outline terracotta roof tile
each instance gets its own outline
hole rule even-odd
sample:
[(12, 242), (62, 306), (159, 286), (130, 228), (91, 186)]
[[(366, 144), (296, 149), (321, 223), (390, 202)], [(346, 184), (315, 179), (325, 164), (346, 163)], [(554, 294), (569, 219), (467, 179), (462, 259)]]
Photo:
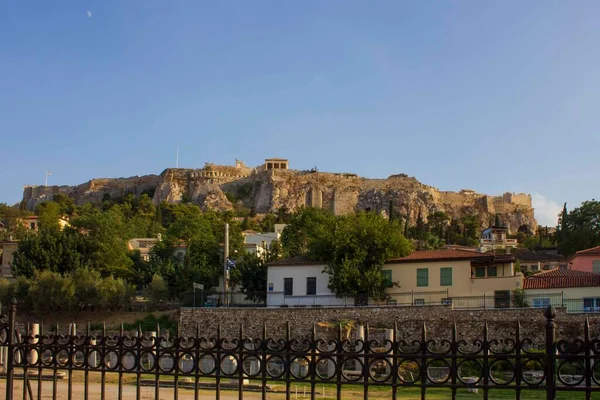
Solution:
[(305, 256), (299, 255), (301, 256), (290, 257), (292, 258), (283, 259), (272, 262), (267, 265), (269, 266), (285, 266), (308, 265), (320, 265), (325, 264), (325, 262), (312, 260)]
[(445, 249), (440, 250), (434, 250), (416, 251), (408, 256), (388, 260), (386, 263), (424, 262), (430, 261), (453, 260), (493, 259), (495, 254), (489, 253), (479, 253), (465, 250)]
[(558, 288), (581, 287), (587, 287), (600, 286), (600, 274), (563, 268), (556, 268), (551, 270), (545, 271), (524, 278), (523, 289), (545, 289)]
[(597, 247), (594, 247), (576, 252), (576, 254), (593, 255), (600, 255), (600, 246), (595, 246)]

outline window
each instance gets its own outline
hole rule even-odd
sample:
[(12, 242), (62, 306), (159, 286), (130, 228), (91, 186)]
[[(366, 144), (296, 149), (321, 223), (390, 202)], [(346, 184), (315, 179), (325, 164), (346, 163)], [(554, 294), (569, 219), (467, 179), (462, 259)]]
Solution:
[(414, 301), (414, 305), (425, 305), (425, 300), (423, 299), (415, 299)]
[(307, 277), (307, 281), (306, 292), (307, 295), (316, 295), (316, 282), (317, 278), (315, 277)]
[(441, 300), (441, 304), (444, 305), (452, 305), (452, 299), (450, 298), (444, 298)]
[(485, 267), (481, 266), (479, 267), (475, 267), (475, 277), (485, 277)]
[(596, 260), (592, 261), (592, 272), (595, 273), (600, 273), (600, 260)]
[(537, 271), (539, 270), (539, 266), (536, 264), (535, 264), (531, 266), (531, 271)]
[(535, 298), (537, 299), (533, 299), (533, 307), (536, 308), (547, 308), (550, 304), (550, 298)]
[(293, 278), (284, 278), (284, 296), (289, 296), (293, 295)]
[(528, 269), (527, 265), (522, 265), (521, 268), (521, 272), (527, 272), (527, 267)]
[(426, 268), (419, 268), (421, 269), (417, 269), (417, 286), (420, 287), (424, 287), (428, 286), (428, 269)]
[(440, 271), (440, 285), (443, 286), (452, 286), (452, 268), (441, 268)]
[(393, 285), (392, 276), (392, 271), (390, 270), (382, 270), (382, 273), (383, 277), (386, 282), (386, 287), (390, 287)]
[(491, 266), (489, 267), (488, 268), (488, 276), (491, 277), (497, 277), (497, 267), (495, 266)]
[(274, 287), (273, 283), (269, 283), (268, 286), (268, 291), (271, 292), (273, 291)]
[(31, 230), (35, 230), (35, 222), (31, 222), (30, 224), (30, 228)]
[(600, 311), (600, 298), (585, 298), (583, 299), (584, 303), (584, 312), (593, 312)]

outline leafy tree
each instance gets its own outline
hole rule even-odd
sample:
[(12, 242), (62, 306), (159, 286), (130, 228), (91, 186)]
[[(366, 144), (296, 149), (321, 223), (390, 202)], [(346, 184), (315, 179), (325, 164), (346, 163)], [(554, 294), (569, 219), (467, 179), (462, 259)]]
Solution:
[(162, 302), (168, 299), (169, 292), (168, 289), (167, 284), (163, 278), (159, 275), (154, 275), (151, 282), (146, 287), (144, 290), (144, 294), (150, 301), (154, 305), (160, 302)]
[(385, 297), (385, 289), (390, 285), (380, 271), (386, 260), (407, 255), (412, 251), (412, 245), (402, 234), (402, 227), (396, 222), (389, 222), (377, 213), (365, 212), (357, 213), (336, 218), (333, 224), (327, 225), (317, 241), (312, 241), (309, 253), (313, 259), (322, 260), (327, 263), (325, 270), (330, 276), (328, 287), (339, 297), (365, 294), (374, 299), (381, 299)]
[(32, 301), (34, 310), (40, 314), (58, 310), (69, 310), (73, 306), (75, 298), (75, 286), (72, 278), (68, 276), (64, 277), (58, 273), (47, 270), (39, 273), (35, 277), (31, 282), (28, 292), (28, 294)]
[(100, 285), (102, 279), (100, 273), (97, 271), (86, 268), (80, 268), (73, 272), (72, 276), (75, 287), (74, 300), (74, 304), (80, 309), (89, 309), (93, 310), (101, 305), (102, 295)]
[(334, 225), (335, 217), (330, 213), (321, 209), (310, 207), (302, 208), (291, 217), (288, 224), (284, 229), (281, 236), (281, 242), (284, 257), (291, 257), (299, 255), (305, 255), (309, 252), (309, 248), (313, 242), (318, 242), (330, 227)]
[(444, 238), (444, 233), (449, 222), (451, 218), (447, 213), (440, 211), (436, 211), (428, 216), (428, 220), (427, 224), (428, 226), (428, 230), (439, 238)]
[(121, 310), (130, 304), (133, 293), (132, 289), (124, 279), (109, 277), (102, 279), (100, 283), (101, 302), (100, 303), (103, 309), (116, 311), (117, 310)]
[(132, 267), (133, 271), (133, 277), (130, 282), (135, 285), (138, 290), (143, 288), (151, 282), (153, 277), (157, 271), (156, 270), (155, 265), (149, 262), (142, 259), (141, 255), (139, 250), (134, 250), (129, 252), (129, 257), (133, 263)]
[(38, 218), (40, 228), (59, 228), (59, 219), (61, 215), (59, 204), (52, 201), (44, 202), (37, 205), (35, 211)]
[(600, 245), (600, 202), (593, 199), (590, 201), (585, 201), (578, 207), (567, 213), (565, 204), (560, 218), (557, 238), (559, 250), (564, 255), (571, 255), (578, 251), (588, 248)]
[(75, 213), (76, 207), (73, 199), (63, 194), (58, 194), (53, 196), (53, 200), (52, 201), (58, 205), (60, 215), (64, 215), (71, 216)]
[(266, 298), (267, 280), (267, 262), (265, 257), (259, 257), (254, 254), (247, 254), (236, 264), (236, 268), (231, 271), (231, 282), (235, 284), (239, 284), (241, 292), (246, 295), (246, 299), (258, 303), (264, 302)]
[(27, 277), (32, 277), (36, 271), (42, 271), (46, 270), (58, 273), (64, 273), (73, 271), (79, 268), (85, 267), (91, 264), (91, 260), (89, 256), (88, 243), (79, 233), (72, 229), (68, 228), (61, 230), (56, 226), (44, 228), (43, 225), (37, 233), (30, 233), (20, 241), (17, 250), (14, 254), (13, 269), (16, 275), (21, 275)]
[(128, 256), (127, 241), (128, 239), (126, 222), (123, 213), (116, 207), (112, 207), (103, 213), (92, 207), (85, 207), (80, 210), (80, 215), (72, 221), (72, 225), (80, 232), (85, 233), (82, 235), (85, 239), (88, 253), (90, 260), (90, 267), (99, 271), (105, 277), (111, 275), (121, 278), (129, 279), (133, 279), (133, 262)]

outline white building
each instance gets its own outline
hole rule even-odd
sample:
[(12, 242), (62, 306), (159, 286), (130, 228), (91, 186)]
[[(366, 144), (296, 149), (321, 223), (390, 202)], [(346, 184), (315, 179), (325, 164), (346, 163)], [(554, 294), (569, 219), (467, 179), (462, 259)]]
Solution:
[(287, 224), (274, 224), (274, 232), (261, 233), (253, 230), (247, 230), (242, 232), (244, 239), (245, 247), (245, 251), (260, 257), (270, 248), (273, 241), (280, 239), (282, 232), (286, 225)]
[(482, 252), (493, 251), (499, 249), (516, 248), (518, 245), (518, 241), (515, 239), (508, 239), (507, 237), (509, 230), (506, 226), (498, 226), (494, 225), (487, 228), (483, 230), (480, 239), (480, 251)]
[(277, 261), (269, 264), (267, 282), (267, 306), (333, 306), (354, 305), (354, 298), (338, 298), (328, 289), (329, 275), (324, 272), (325, 263), (312, 261), (302, 255), (291, 258)]

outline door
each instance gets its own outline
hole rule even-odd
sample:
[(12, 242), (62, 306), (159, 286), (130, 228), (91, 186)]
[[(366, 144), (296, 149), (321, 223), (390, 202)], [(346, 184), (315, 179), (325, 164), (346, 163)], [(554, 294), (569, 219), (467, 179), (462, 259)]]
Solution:
[(495, 291), (494, 294), (495, 308), (509, 308), (510, 306), (510, 291), (506, 290), (507, 291)]

